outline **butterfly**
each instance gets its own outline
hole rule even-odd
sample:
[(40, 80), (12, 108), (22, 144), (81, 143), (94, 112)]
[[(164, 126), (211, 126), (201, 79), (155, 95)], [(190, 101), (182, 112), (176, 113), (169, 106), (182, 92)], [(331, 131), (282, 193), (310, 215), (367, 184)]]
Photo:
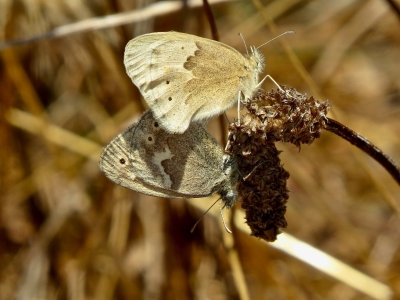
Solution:
[(127, 73), (133, 82), (139, 89), (145, 100), (153, 111), (155, 117), (163, 128), (170, 133), (183, 133), (192, 121), (200, 121), (212, 118), (222, 113), (240, 101), (242, 95), (246, 98), (251, 98), (259, 85), (258, 78), (264, 67), (264, 58), (257, 48), (251, 48), (251, 54), (243, 55), (232, 47), (219, 42), (188, 34), (176, 32), (159, 32), (142, 35), (131, 40), (125, 48), (124, 61)]
[(158, 197), (179, 198), (189, 198), (206, 197), (218, 192), (227, 207), (231, 207), (237, 200), (238, 195), (235, 186), (239, 175), (235, 157), (224, 153), (221, 147), (217, 142), (205, 129), (200, 123), (192, 123), (183, 134), (172, 134), (163, 129), (150, 110), (143, 114), (140, 120), (113, 139), (104, 149), (101, 155), (99, 163), (100, 168), (109, 179), (122, 186), (141, 193)]

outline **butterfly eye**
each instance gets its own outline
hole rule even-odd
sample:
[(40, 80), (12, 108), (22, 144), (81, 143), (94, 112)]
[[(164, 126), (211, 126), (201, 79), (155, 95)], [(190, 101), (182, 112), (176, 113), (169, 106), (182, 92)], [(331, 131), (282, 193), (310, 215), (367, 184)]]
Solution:
[(172, 97), (169, 97), (168, 100), (171, 101), (172, 99)]
[(170, 82), (171, 81), (166, 81), (166, 84), (169, 84)]
[(154, 122), (154, 127), (159, 127), (159, 123), (158, 122)]
[(122, 158), (118, 161), (122, 164), (125, 164), (126, 162), (124, 158)]

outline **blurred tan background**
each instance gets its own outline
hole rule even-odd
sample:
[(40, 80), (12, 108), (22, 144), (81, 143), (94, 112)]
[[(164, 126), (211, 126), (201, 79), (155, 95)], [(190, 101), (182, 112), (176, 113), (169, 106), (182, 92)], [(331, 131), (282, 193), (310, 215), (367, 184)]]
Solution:
[[(0, 49), (5, 41), (40, 35), (58, 27), (88, 20), (89, 30), (4, 48), (0, 52), (0, 162), (1, 166), (0, 213), (0, 299), (247, 299), (400, 299), (400, 252), (399, 187), (380, 165), (347, 142), (327, 131), (311, 146), (303, 146), (300, 152), (292, 145), (279, 144), (282, 162), (291, 175), (287, 185), (291, 192), (287, 211), (288, 233), (386, 285), (389, 291), (376, 296), (368, 295), (350, 286), (345, 273), (333, 278), (241, 231), (232, 223), (234, 250), (242, 269), (242, 279), (237, 279), (238, 267), (233, 265), (219, 219), (207, 214), (192, 235), (189, 230), (203, 213), (183, 199), (158, 199), (121, 188), (105, 178), (97, 166), (100, 151), (113, 137), (139, 118), (145, 107), (138, 91), (125, 73), (123, 59), (124, 45), (134, 36), (150, 32), (175, 30), (211, 38), (210, 28), (202, 8), (179, 7), (180, 1), (166, 2), (162, 6), (155, 1), (103, 0), (88, 1), (76, 0), (2, 0), (0, 4)], [(400, 17), (386, 0), (309, 1), (277, 0), (273, 1), (230, 1), (212, 5), (221, 41), (245, 53), (243, 42), (237, 34), (242, 33), (248, 45), (259, 45), (287, 30), (297, 31), (261, 48), (266, 62), (265, 74), (269, 74), (278, 82), (323, 100), (329, 99), (333, 107), (330, 116), (366, 137), (396, 161), (400, 163)], [(127, 24), (99, 30), (93, 18), (142, 9), (149, 6), (154, 10), (144, 10), (148, 19)], [(210, 124), (210, 132), (221, 142), (226, 134), (217, 119)], [(271, 82), (266, 81), (264, 89), (276, 88)], [(227, 115), (233, 120), (234, 110)], [(203, 198), (195, 202), (209, 203)], [(293, 50), (289, 53), (284, 43)]]

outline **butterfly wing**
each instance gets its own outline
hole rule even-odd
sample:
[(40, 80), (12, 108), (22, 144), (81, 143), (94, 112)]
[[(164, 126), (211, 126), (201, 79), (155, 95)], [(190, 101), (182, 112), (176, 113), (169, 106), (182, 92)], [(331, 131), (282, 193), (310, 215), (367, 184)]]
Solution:
[(189, 126), (188, 130), (181, 134), (171, 134), (159, 126), (159, 122), (154, 117), (151, 111), (147, 111), (142, 117), (131, 136), (130, 157), (135, 174), (143, 181), (156, 187), (179, 193), (188, 197), (205, 197), (217, 192), (222, 185), (230, 184), (231, 180), (231, 174), (224, 174), (223, 150), (213, 137), (209, 135), (202, 125), (198, 123), (194, 123)]
[(146, 194), (159, 197), (181, 198), (194, 197), (205, 197), (217, 192), (227, 193), (231, 191), (237, 179), (237, 174), (227, 172), (223, 161), (223, 151), (214, 138), (210, 136), (200, 124), (192, 124), (184, 134), (171, 134), (160, 127), (150, 111), (144, 113), (139, 122), (130, 127), (111, 141), (104, 149), (99, 162), (100, 168), (109, 179), (122, 186)]
[(191, 121), (208, 119), (221, 113), (232, 106), (237, 102), (239, 91), (255, 89), (258, 79), (258, 73), (254, 74), (250, 61), (233, 48), (221, 43), (192, 35), (175, 32), (166, 32), (164, 33), (153, 33), (140, 36), (130, 41), (126, 47), (124, 61), (127, 72), (133, 82), (140, 90), (147, 103), (154, 112), (155, 116), (166, 130), (173, 133), (182, 133), (187, 129)]
[(99, 163), (100, 168), (109, 179), (122, 186), (135, 191), (149, 195), (158, 197), (179, 198), (183, 197), (183, 195), (148, 184), (139, 178), (135, 173), (132, 167), (132, 164), (130, 160), (130, 143), (136, 124), (135, 124), (113, 139), (104, 149), (101, 155)]

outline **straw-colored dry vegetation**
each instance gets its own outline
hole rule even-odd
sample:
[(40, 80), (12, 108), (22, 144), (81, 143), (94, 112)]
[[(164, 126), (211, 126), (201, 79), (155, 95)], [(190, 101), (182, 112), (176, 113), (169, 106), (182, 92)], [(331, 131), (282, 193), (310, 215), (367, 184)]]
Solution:
[[(328, 274), (338, 266), (321, 262), (315, 256), (301, 261), (285, 253), (294, 249), (287, 245), (278, 250), (238, 229), (244, 221), (231, 222), (232, 236), (223, 231), (220, 218), (211, 213), (204, 218), (192, 235), (190, 229), (203, 212), (190, 203), (209, 205), (211, 199), (198, 199), (194, 201), (159, 199), (129, 191), (109, 181), (99, 170), (98, 161), (101, 150), (112, 138), (137, 119), (146, 108), (137, 89), (126, 75), (123, 64), (124, 46), (134, 36), (149, 32), (176, 30), (211, 38), (210, 28), (201, 6), (168, 13), (166, 6), (158, 10), (156, 17), (139, 22), (45, 39), (1, 49), (0, 54), (0, 160), (1, 164), (0, 233), (0, 299), (196, 299), (400, 299), (400, 188), (381, 166), (362, 152), (329, 132), (323, 132), (322, 137), (300, 151), (291, 144), (277, 144), (285, 169), (291, 174), (288, 183), (290, 194), (286, 216), (288, 223), (285, 232), (317, 248), (374, 279), (368, 283), (354, 282), (354, 277), (343, 271), (332, 277)], [(366, 137), (400, 163), (400, 17), (385, 0), (305, 1), (293, 0), (228, 2), (212, 5), (221, 41), (244, 53), (244, 46), (237, 33), (242, 32), (248, 45), (259, 45), (280, 33), (289, 30), (297, 31), (261, 48), (266, 60), (265, 74), (269, 74), (278, 82), (324, 101), (328, 98), (333, 107), (329, 115)], [(42, 34), (58, 27), (97, 17), (137, 10), (153, 1), (1, 0), (0, 5), (0, 42)], [(216, 119), (211, 122), (210, 131), (221, 142), (226, 139), (226, 124)], [(266, 81), (264, 89), (276, 88), (270, 81)], [(232, 120), (235, 116), (234, 108), (227, 116)], [(320, 272), (307, 263), (326, 269)], [(218, 214), (218, 207), (211, 210)]]

